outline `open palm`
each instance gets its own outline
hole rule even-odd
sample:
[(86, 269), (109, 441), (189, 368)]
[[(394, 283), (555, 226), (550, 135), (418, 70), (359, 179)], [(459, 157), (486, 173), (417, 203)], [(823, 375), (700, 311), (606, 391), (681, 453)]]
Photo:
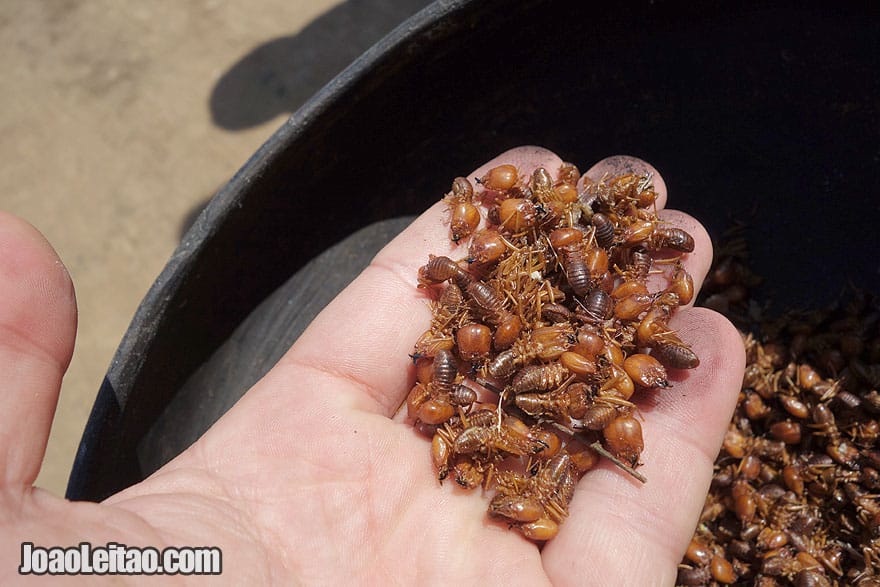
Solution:
[[(671, 322), (702, 359), (699, 369), (670, 375), (674, 387), (638, 401), (644, 417), (644, 486), (610, 465), (599, 466), (580, 481), (559, 535), (542, 549), (486, 516), (487, 496), (437, 482), (429, 458), (429, 443), (396, 413), (415, 377), (407, 354), (431, 318), (425, 296), (415, 287), (417, 270), (430, 253), (464, 256), (450, 244), (441, 204), (430, 209), (380, 253), (366, 271), (324, 310), (285, 357), (194, 445), (148, 479), (98, 504), (68, 502), (32, 487), (41, 462), (60, 383), (71, 354), (75, 329), (75, 304), (69, 278), (49, 245), (28, 225), (10, 216), (0, 216), (0, 367), (6, 375), (0, 417), (0, 523), (3, 527), (0, 581), (16, 578), (21, 542), (67, 546), (85, 541), (143, 546), (219, 546), (223, 552), (223, 580), (238, 584), (248, 581), (310, 584), (534, 584), (629, 585), (673, 584), (677, 565), (692, 533), (710, 481), (713, 462), (735, 402), (745, 360), (739, 335), (724, 318), (706, 309), (683, 308)], [(698, 287), (711, 262), (711, 243), (701, 226), (685, 214), (665, 210), (660, 215), (694, 235), (697, 249), (684, 260)], [(556, 170), (561, 160), (545, 149), (526, 147), (507, 152), (470, 175), (472, 179), (498, 163), (513, 163), (524, 173), (540, 165)], [(590, 173), (615, 165), (645, 166), (638, 161), (615, 157)], [(658, 174), (653, 177), (660, 207), (666, 203), (666, 186)]]

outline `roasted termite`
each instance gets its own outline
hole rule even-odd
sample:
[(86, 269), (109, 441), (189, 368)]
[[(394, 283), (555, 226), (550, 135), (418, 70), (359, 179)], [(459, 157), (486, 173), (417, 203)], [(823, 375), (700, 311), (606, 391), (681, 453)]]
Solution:
[[(642, 482), (645, 478), (636, 471), (644, 446), (640, 417), (631, 398), (649, 389), (658, 394), (672, 385), (667, 369), (695, 368), (700, 360), (668, 323), (678, 306), (692, 301), (695, 287), (681, 259), (693, 248), (693, 238), (683, 230), (658, 219), (650, 173), (584, 178), (575, 165), (567, 162), (556, 169), (523, 170), (509, 164), (495, 165), (474, 182), (458, 176), (445, 196), (451, 241), (462, 249), (461, 257), (431, 255), (418, 272), (418, 286), (431, 298), (432, 322), (412, 351), (417, 379), (406, 400), (408, 418), (423, 432), (432, 435), (431, 458), (440, 482), (450, 478), (466, 489), (481, 487), (494, 493), (489, 506), (490, 515), (516, 528), (528, 539), (545, 542), (557, 534), (580, 476), (605, 458)], [(654, 251), (670, 248), (681, 256), (654, 262)], [(669, 284), (654, 292), (651, 274), (663, 276)], [(724, 576), (723, 564), (716, 561), (714, 575)]]

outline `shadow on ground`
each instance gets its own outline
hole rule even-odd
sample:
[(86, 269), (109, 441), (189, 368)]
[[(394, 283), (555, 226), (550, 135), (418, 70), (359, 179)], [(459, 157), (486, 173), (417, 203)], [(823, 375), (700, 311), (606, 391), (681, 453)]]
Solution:
[(338, 73), (399, 24), (428, 4), (429, 0), (348, 0), (321, 15), (296, 34), (271, 40), (255, 48), (230, 67), (212, 90), (210, 98), (210, 111), (215, 124), (227, 130), (240, 130), (266, 122), (281, 113), (292, 113)]
[[(291, 114), (353, 61), (398, 25), (429, 4), (431, 0), (347, 0), (318, 17), (296, 34), (273, 39), (258, 46), (229, 67), (211, 91), (208, 104), (214, 124), (231, 131), (242, 130), (267, 122), (280, 114)], [(183, 237), (213, 196), (213, 193), (188, 212), (181, 221), (179, 236)]]

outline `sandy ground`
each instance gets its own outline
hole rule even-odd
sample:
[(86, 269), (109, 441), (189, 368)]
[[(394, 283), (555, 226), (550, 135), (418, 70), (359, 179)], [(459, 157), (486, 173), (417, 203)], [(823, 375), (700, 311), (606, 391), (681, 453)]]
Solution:
[(219, 0), (155, 0), (151, 2), (104, 0), (17, 0), (0, 4), (0, 207), (23, 217), (39, 228), (54, 245), (70, 271), (77, 289), (79, 324), (75, 354), (66, 377), (38, 485), (63, 495), (76, 449), (101, 380), (139, 302), (165, 264), (183, 232), (209, 198), (302, 102), (389, 30), (429, 2), (425, 0), (352, 0), (340, 3), (329, 0), (235, 2)]

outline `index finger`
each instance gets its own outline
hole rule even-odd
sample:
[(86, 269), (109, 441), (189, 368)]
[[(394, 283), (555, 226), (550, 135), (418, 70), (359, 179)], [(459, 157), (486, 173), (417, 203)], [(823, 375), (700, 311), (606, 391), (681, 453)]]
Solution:
[(665, 208), (667, 201), (667, 187), (662, 177), (656, 168), (647, 162), (636, 157), (624, 155), (614, 155), (601, 160), (585, 172), (584, 176), (594, 181), (598, 181), (605, 177), (611, 177), (630, 173), (641, 176), (649, 175), (657, 196), (655, 203), (657, 210)]

